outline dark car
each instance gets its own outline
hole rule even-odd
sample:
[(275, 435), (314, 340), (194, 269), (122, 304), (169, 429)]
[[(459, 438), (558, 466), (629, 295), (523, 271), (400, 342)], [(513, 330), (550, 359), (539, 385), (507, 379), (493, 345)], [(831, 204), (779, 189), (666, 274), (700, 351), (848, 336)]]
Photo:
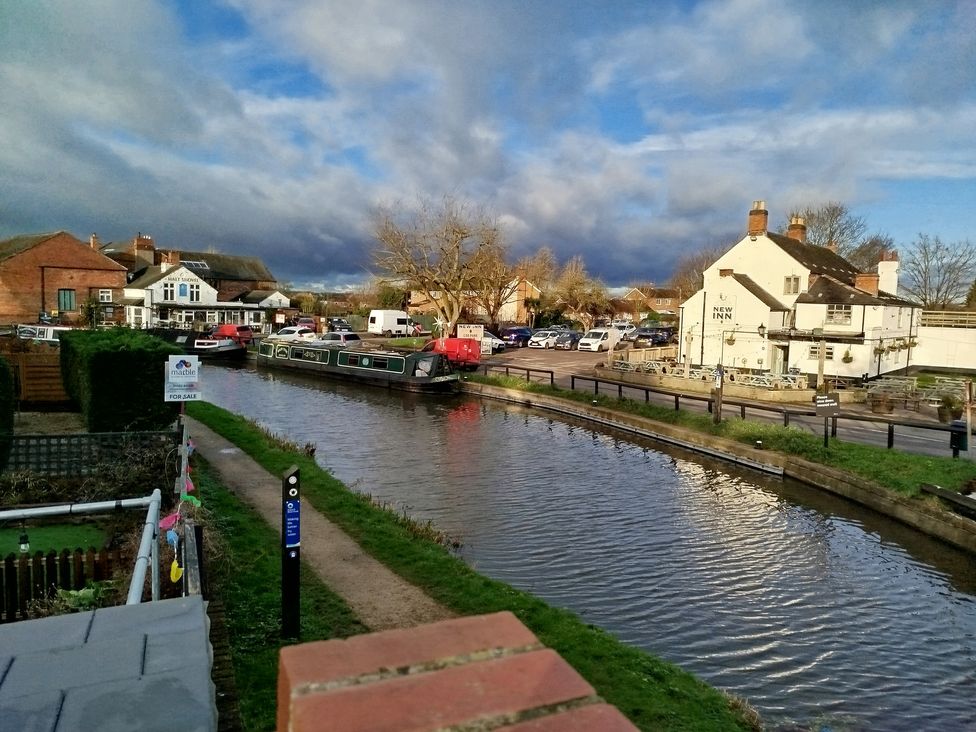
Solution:
[(556, 339), (554, 349), (571, 350), (575, 350), (577, 344), (581, 337), (581, 333), (574, 331), (561, 331)]
[(671, 332), (665, 329), (641, 327), (637, 329), (633, 335), (634, 348), (644, 348), (668, 345), (671, 340)]
[(507, 347), (518, 347), (516, 348), (526, 347), (533, 334), (531, 329), (527, 327), (510, 327), (502, 330), (499, 337), (504, 341)]
[(328, 318), (328, 331), (333, 332), (353, 332), (353, 329), (349, 323), (343, 318), (334, 317), (336, 318)]

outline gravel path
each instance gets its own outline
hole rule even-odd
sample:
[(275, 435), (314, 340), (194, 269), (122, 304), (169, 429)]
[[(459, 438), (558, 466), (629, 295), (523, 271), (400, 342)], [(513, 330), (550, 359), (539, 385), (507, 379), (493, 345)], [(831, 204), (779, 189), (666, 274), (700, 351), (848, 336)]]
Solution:
[[(372, 630), (408, 627), (453, 617), (453, 613), (363, 551), (355, 541), (317, 511), (306, 501), (302, 505), (301, 526), (301, 557), (332, 590), (344, 598), (360, 621)], [(240, 449), (196, 420), (186, 417), (188, 432), (200, 453), (220, 475), (225, 486), (257, 510), (269, 524), (281, 529), (281, 478), (268, 473)]]

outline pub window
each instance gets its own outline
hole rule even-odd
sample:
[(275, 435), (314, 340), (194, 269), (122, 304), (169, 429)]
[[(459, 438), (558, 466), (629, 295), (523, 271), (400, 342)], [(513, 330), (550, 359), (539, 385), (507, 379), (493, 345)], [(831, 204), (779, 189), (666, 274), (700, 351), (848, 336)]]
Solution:
[(200, 284), (190, 284), (189, 287), (189, 298), (190, 302), (200, 302)]
[(76, 294), (74, 289), (58, 289), (58, 311), (74, 311), (76, 308)]
[(163, 283), (163, 301), (171, 301), (175, 300), (175, 287), (174, 283)]
[(100, 289), (98, 292), (98, 298), (99, 302), (104, 303), (112, 303), (112, 289)]
[(800, 280), (799, 276), (786, 276), (784, 283), (784, 294), (799, 294), (799, 284)]
[(850, 325), (852, 316), (852, 305), (827, 304), (826, 324)]
[[(809, 349), (808, 359), (812, 360), (819, 360), (819, 344), (812, 344)], [(825, 345), (825, 360), (830, 361), (834, 360), (834, 346), (830, 345)]]

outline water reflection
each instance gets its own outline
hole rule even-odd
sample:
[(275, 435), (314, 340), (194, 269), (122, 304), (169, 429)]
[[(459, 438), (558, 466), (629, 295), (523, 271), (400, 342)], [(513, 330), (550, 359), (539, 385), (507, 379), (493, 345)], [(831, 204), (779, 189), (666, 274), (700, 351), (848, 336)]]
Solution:
[(630, 439), (528, 410), (463, 398), (436, 399), (319, 381), (307, 377), (238, 371), (212, 379), (207, 369), (203, 381), (205, 398), (251, 417), (298, 442), (316, 442), (318, 460), (343, 481), (464, 538), (463, 558), (479, 570), (570, 609), (628, 642), (658, 654), (753, 702), (769, 722), (826, 720), (837, 728), (952, 729), (974, 727), (972, 702), (976, 576), (971, 558), (856, 506), (790, 482), (735, 469), (652, 443)]

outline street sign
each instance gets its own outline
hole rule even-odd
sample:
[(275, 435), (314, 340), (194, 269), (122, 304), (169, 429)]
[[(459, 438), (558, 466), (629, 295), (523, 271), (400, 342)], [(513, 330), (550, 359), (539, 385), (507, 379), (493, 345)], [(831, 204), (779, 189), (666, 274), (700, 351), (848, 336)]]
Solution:
[(840, 406), (839, 394), (835, 392), (824, 394), (817, 394), (815, 397), (815, 407), (817, 416), (833, 416), (839, 414)]
[(459, 324), (456, 326), (457, 338), (470, 338), (481, 341), (483, 338), (484, 330), (484, 326), (480, 324)]
[(168, 356), (164, 396), (164, 402), (182, 402), (201, 399), (199, 365), (199, 357), (194, 355)]

